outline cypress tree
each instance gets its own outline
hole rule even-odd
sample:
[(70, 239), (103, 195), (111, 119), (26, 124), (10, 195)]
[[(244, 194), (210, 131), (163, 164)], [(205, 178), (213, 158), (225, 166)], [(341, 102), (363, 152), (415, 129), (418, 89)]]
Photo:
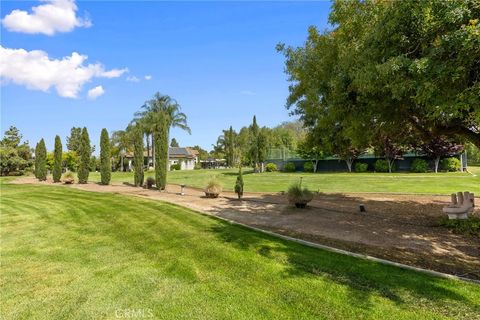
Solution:
[(250, 155), (254, 170), (256, 172), (258, 171), (259, 155), (259, 128), (256, 120), (256, 116), (254, 116), (253, 119), (252, 124), (250, 127), (251, 138), (250, 145), (251, 143)]
[(62, 145), (60, 137), (57, 134), (55, 138), (54, 157), (54, 161), (52, 173), (54, 182), (60, 182), (62, 171)]
[(37, 175), (37, 179), (41, 181), (45, 181), (47, 176), (46, 159), (47, 154), (46, 153), (46, 148), (45, 143), (43, 137), (38, 144), (38, 149), (36, 155), (36, 160), (37, 164), (36, 171)]
[(101, 184), (106, 185), (110, 184), (111, 176), (111, 159), (110, 142), (108, 132), (105, 128), (101, 130), (100, 145), (100, 164), (101, 180)]
[(34, 169), (34, 174), (37, 179), (38, 179), (38, 174), (39, 162), (39, 158), (38, 156), (40, 152), (39, 151), (39, 142), (37, 142), (35, 149)]
[(241, 165), (239, 168), (239, 172), (237, 177), (234, 189), (238, 196), (238, 199), (241, 199), (243, 195), (244, 185), (242, 171)]
[(89, 170), (91, 153), (91, 149), (89, 135), (85, 126), (82, 130), (81, 138), (81, 142), (79, 146), (79, 163), (77, 175), (78, 177), (78, 183), (83, 183), (81, 184), (87, 183), (89, 174)]
[(156, 162), (155, 169), (156, 185), (159, 190), (164, 190), (166, 186), (167, 173), (168, 153), (168, 129), (166, 120), (166, 116), (160, 117), (156, 132), (154, 133), (155, 153), (155, 160)]
[(135, 172), (134, 177), (134, 182), (135, 186), (142, 186), (144, 179), (144, 156), (143, 135), (143, 131), (139, 128), (135, 128), (134, 131), (134, 168)]

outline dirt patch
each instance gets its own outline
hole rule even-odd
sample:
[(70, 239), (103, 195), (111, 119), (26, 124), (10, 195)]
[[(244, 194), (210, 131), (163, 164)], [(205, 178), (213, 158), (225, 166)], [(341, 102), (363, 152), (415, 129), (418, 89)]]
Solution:
[[(205, 198), (203, 193), (200, 189), (186, 188), (184, 197), (180, 195), (180, 187), (176, 185), (168, 185), (166, 191), (149, 190), (128, 185), (112, 185), (106, 186), (91, 183), (62, 186), (97, 192), (111, 192), (161, 200), (256, 227), (318, 243), (415, 266), (475, 279), (480, 279), (480, 241), (478, 237), (455, 234), (438, 224), (443, 215), (441, 208), (449, 202), (449, 196), (442, 196), (383, 194), (318, 194), (307, 209), (297, 209), (289, 205), (282, 194), (274, 193), (246, 193), (242, 201), (236, 200), (236, 195), (230, 192), (224, 192), (221, 197), (214, 199)], [(21, 177), (13, 183), (42, 184), (54, 184), (50, 181), (38, 182), (32, 177)], [(360, 213), (358, 207), (361, 203), (366, 206), (367, 213)]]

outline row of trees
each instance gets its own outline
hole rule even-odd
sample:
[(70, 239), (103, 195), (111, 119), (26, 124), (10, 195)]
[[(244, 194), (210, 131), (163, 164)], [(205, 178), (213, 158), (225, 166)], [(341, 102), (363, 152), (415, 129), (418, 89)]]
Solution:
[[(152, 164), (155, 169), (155, 178), (157, 188), (161, 190), (165, 189), (168, 168), (170, 128), (179, 128), (191, 133), (190, 129), (187, 124), (187, 117), (181, 110), (179, 103), (174, 99), (166, 95), (156, 93), (153, 98), (147, 101), (141, 106), (141, 110), (134, 114), (134, 118), (125, 130), (121, 130), (113, 132), (111, 142), (112, 150), (121, 156), (121, 166), (123, 170), (123, 155), (133, 152), (135, 177), (134, 181), (135, 185), (139, 186), (143, 184), (144, 176), (144, 146), (146, 143), (147, 155), (147, 159), (152, 158)], [(178, 146), (177, 140), (172, 139), (172, 146)]]
[(322, 32), (311, 26), (305, 45), (298, 47), (290, 47), (280, 44), (277, 49), (286, 56), (286, 71), (291, 82), (287, 106), (293, 114), (300, 116), (309, 133), (301, 149), (310, 154), (311, 159), (326, 154), (335, 155), (345, 160), (350, 168), (355, 158), (367, 149), (386, 159), (390, 165), (406, 151), (416, 151), (433, 158), (437, 169), (440, 157), (461, 151), (466, 141), (480, 147), (480, 26), (479, 22), (480, 8), (475, 0), (453, 1), (334, 1), (330, 18), (333, 29)]
[[(90, 140), (87, 128), (84, 127), (80, 132), (79, 139), (75, 140), (67, 139), (67, 147), (76, 149), (71, 151), (78, 155), (78, 166), (75, 168), (77, 172), (78, 183), (87, 183), (90, 171), (91, 154), (93, 150), (90, 144)], [(103, 129), (101, 133), (101, 150), (100, 152), (101, 184), (106, 185), (110, 183), (111, 175), (111, 164), (110, 143), (107, 130)], [(41, 181), (47, 180), (47, 151), (43, 137), (37, 144), (35, 150), (34, 173), (36, 178)], [(62, 144), (61, 139), (58, 135), (55, 138), (53, 157), (53, 163), (51, 167), (53, 182), (60, 182), (64, 168)], [(71, 132), (77, 132), (75, 127)]]
[(212, 155), (217, 158), (226, 158), (227, 166), (232, 167), (240, 165), (249, 165), (253, 167), (258, 171), (264, 171), (264, 163), (267, 159), (269, 151), (272, 148), (295, 150), (304, 139), (305, 132), (300, 121), (286, 122), (273, 128), (261, 127), (257, 124), (256, 116), (254, 116), (251, 125), (243, 127), (237, 133), (230, 125), (229, 129), (223, 130), (223, 134), (218, 137), (216, 145), (214, 145)]

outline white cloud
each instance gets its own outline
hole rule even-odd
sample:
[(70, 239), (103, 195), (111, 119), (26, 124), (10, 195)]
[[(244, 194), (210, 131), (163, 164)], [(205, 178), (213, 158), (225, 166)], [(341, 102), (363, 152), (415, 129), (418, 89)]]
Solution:
[(244, 90), (240, 91), (240, 94), (243, 95), (251, 96), (256, 95), (256, 93), (249, 90)]
[(128, 81), (133, 82), (138, 82), (141, 80), (135, 76), (129, 76), (125, 79)]
[(105, 91), (101, 85), (99, 86), (97, 86), (89, 90), (88, 91), (87, 95), (90, 100), (93, 100), (102, 95), (106, 92)]
[(32, 8), (31, 13), (17, 9), (6, 15), (2, 20), (2, 24), (10, 31), (33, 34), (40, 34), (52, 35), (58, 32), (67, 32), (71, 31), (76, 27), (91, 27), (91, 21), (87, 18), (81, 18), (76, 15), (77, 7), (74, 0), (41, 0), (46, 3)]
[(152, 76), (150, 75), (146, 75), (143, 77), (147, 80), (151, 80), (152, 78)]
[(96, 77), (111, 78), (119, 77), (124, 73), (129, 69), (114, 69), (106, 71), (101, 63), (89, 64), (83, 64), (88, 57), (75, 52), (68, 56), (58, 59), (50, 59), (45, 51), (37, 50), (27, 51), (23, 49), (11, 49), (0, 46), (0, 77), (2, 84), (11, 81), (19, 85), (23, 85), (29, 89), (35, 90), (48, 91), (51, 87), (55, 88), (60, 97), (76, 98), (85, 83)]

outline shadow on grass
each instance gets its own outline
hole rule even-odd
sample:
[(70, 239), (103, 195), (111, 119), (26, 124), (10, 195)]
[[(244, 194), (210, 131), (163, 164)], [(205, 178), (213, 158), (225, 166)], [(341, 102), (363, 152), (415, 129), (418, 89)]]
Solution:
[[(463, 304), (470, 304), (475, 310), (480, 310), (478, 302), (469, 301), (467, 298), (448, 288), (445, 284), (447, 280), (429, 276), (391, 266), (382, 265), (377, 263), (308, 247), (264, 234), (258, 233), (243, 227), (223, 222), (212, 227), (211, 231), (222, 241), (231, 245), (240, 250), (251, 250), (268, 259), (273, 259), (277, 256), (287, 258), (284, 263), (286, 267), (284, 277), (319, 277), (328, 279), (334, 282), (348, 287), (348, 293), (352, 304), (359, 308), (368, 309), (374, 307), (371, 299), (373, 295), (378, 295), (389, 300), (398, 305), (407, 307), (412, 301), (405, 301), (406, 296), (408, 300), (413, 299), (404, 293), (409, 293), (414, 299), (431, 300), (437, 302), (442, 301), (446, 303), (456, 302)], [(443, 311), (450, 315), (456, 314), (457, 310), (452, 306)]]

